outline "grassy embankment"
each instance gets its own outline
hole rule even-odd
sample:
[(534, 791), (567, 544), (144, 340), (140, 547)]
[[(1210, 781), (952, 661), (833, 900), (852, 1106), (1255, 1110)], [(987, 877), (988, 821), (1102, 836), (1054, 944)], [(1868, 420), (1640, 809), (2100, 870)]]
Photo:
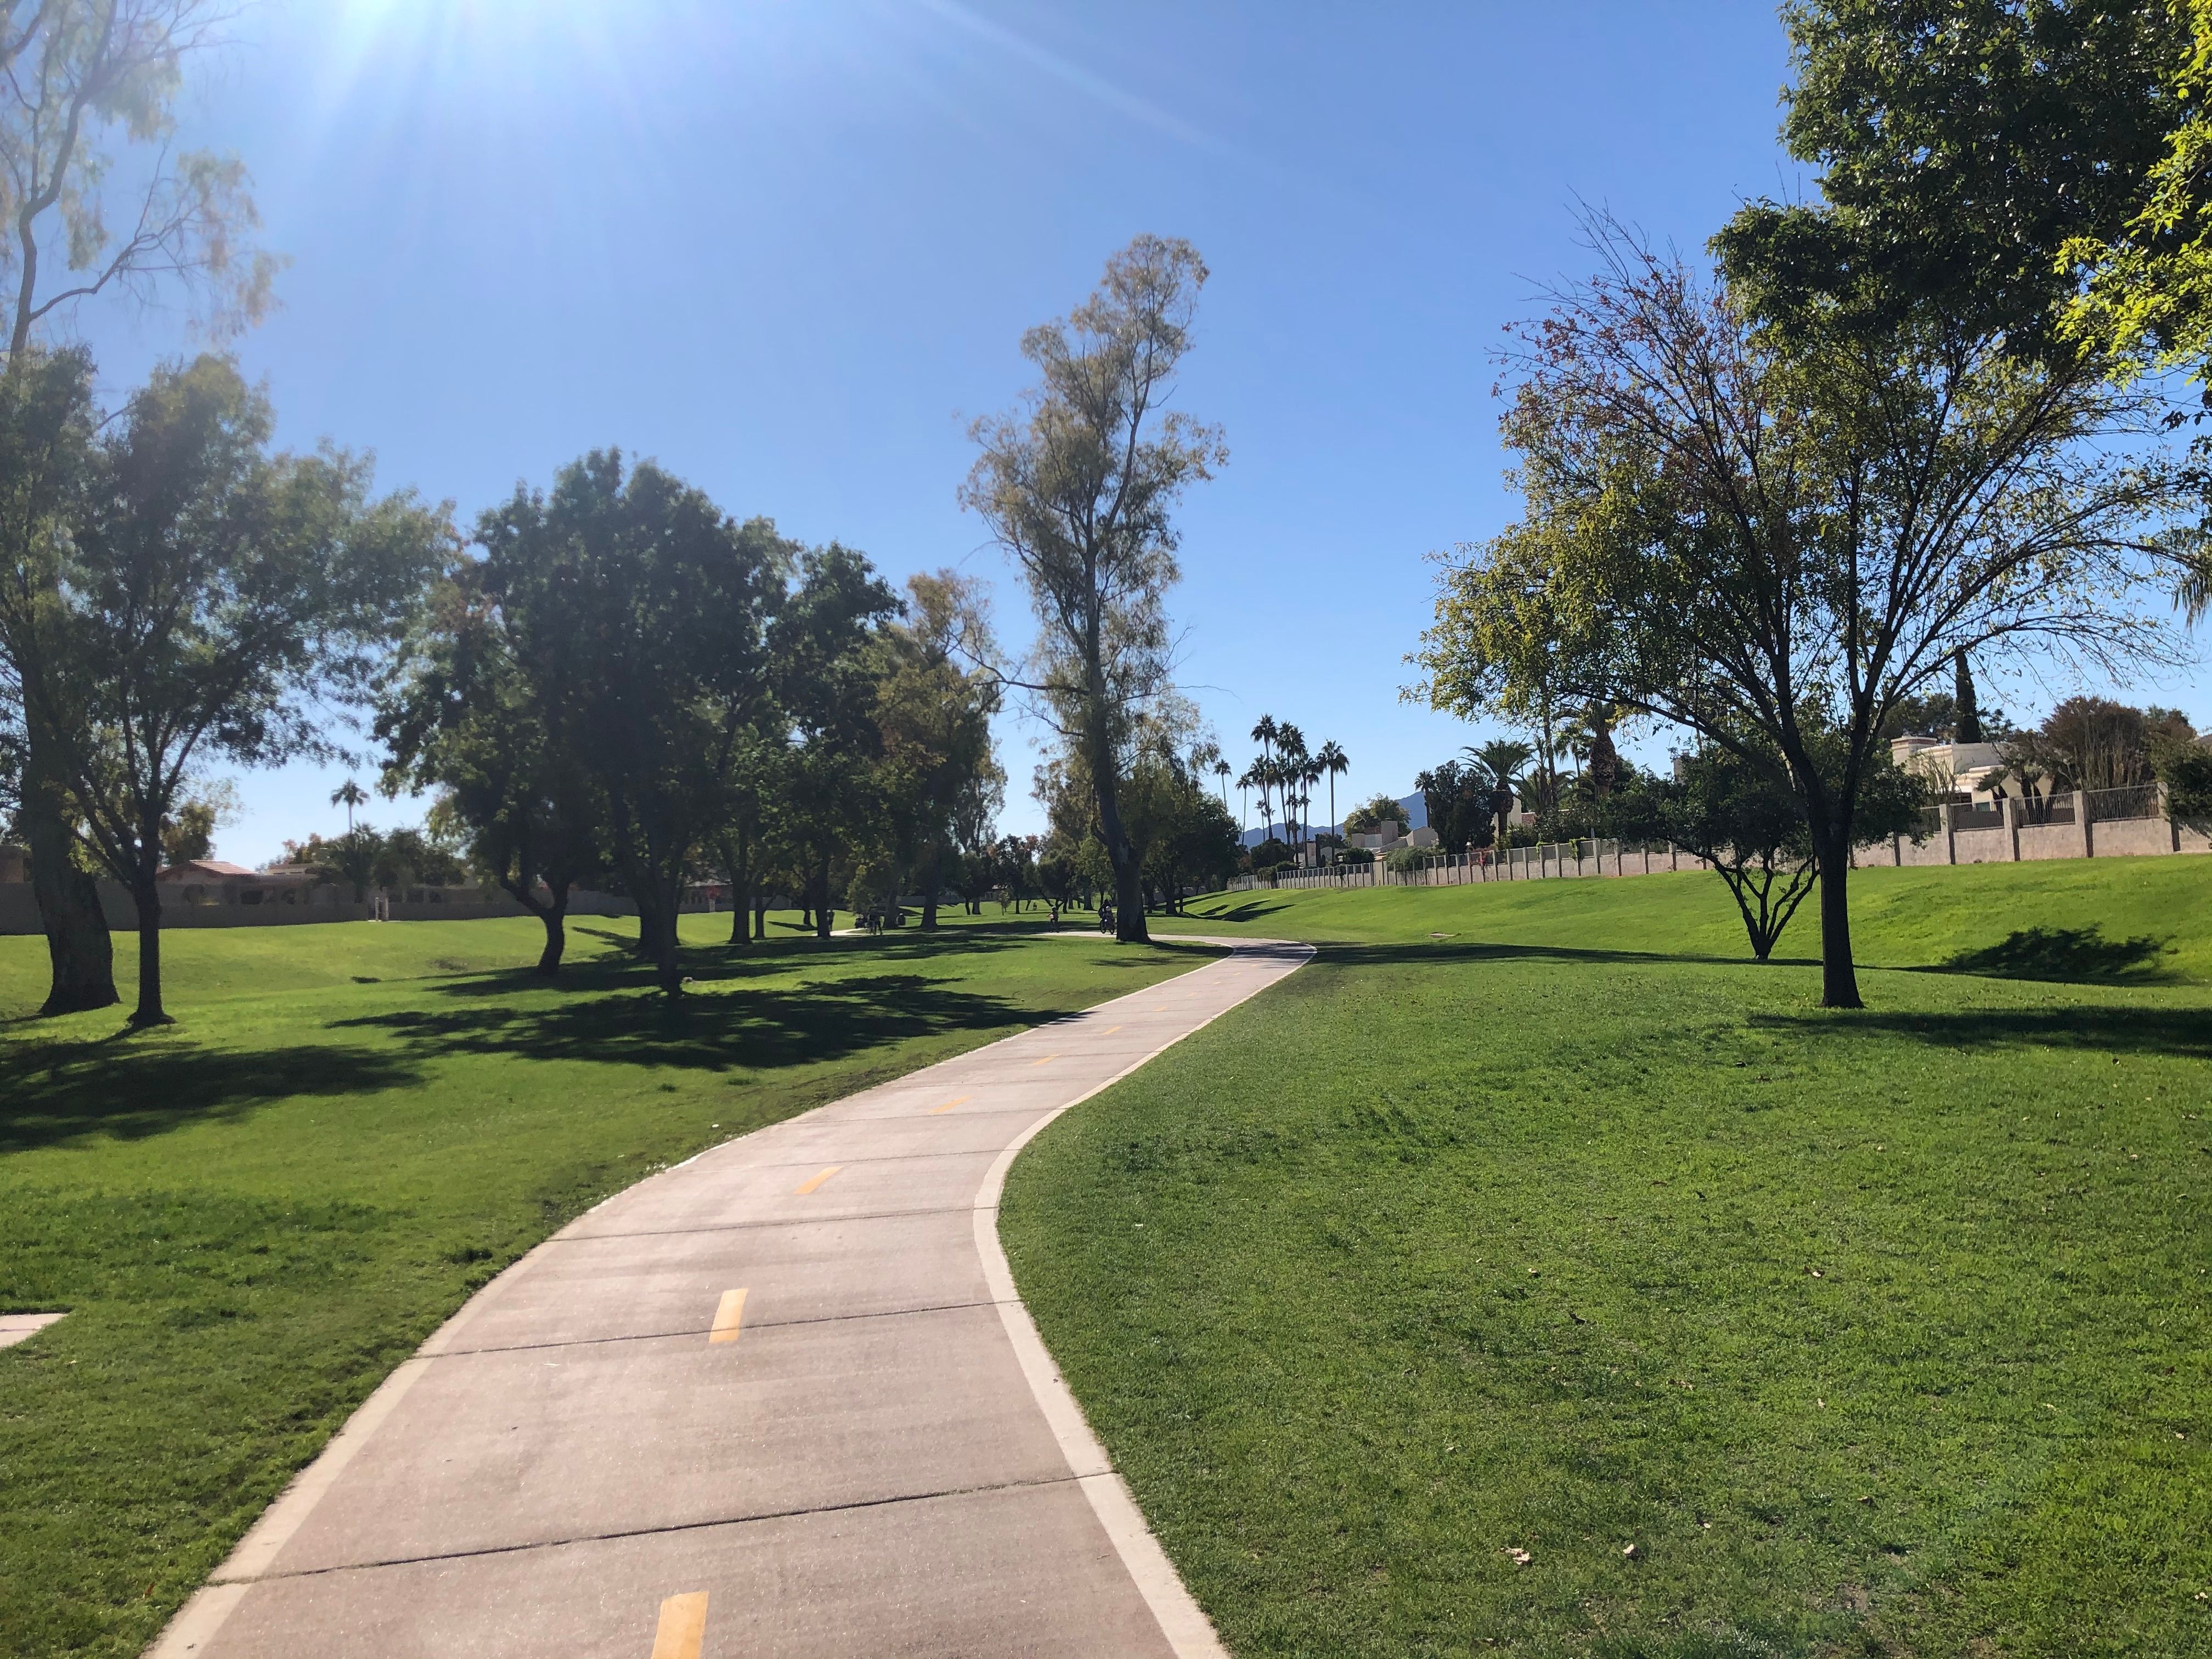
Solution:
[[(24, 1018), (42, 991), (43, 941), (0, 938), (0, 1311), (72, 1309), (61, 1323), (0, 1357), (0, 1654), (132, 1656), (377, 1381), (494, 1272), (574, 1213), (663, 1164), (829, 1098), (1195, 965), (1188, 948), (1136, 952), (967, 926), (932, 944), (912, 933), (822, 943), (786, 936), (748, 957), (726, 954), (726, 915), (686, 920), (699, 995), (666, 1009), (617, 944), (635, 925), (586, 920), (574, 928), (573, 975), (556, 990), (527, 976), (541, 935), (534, 921), (364, 924), (177, 933), (164, 943), (176, 1029), (124, 1037), (121, 1009), (46, 1023)], [(131, 941), (118, 938), (118, 978), (131, 972)]]
[(1718, 881), (1689, 875), (1442, 890), (1238, 894), (1198, 903), (1188, 927), (1340, 941), (1287, 981), (1056, 1125), (1015, 1165), (1003, 1229), (1021, 1285), (1061, 1364), (1188, 1579), (1239, 1655), (2171, 1656), (2212, 1652), (2212, 859), (1866, 873), (1856, 908), (1868, 1012), (1824, 1013), (1813, 968), (1753, 965)]

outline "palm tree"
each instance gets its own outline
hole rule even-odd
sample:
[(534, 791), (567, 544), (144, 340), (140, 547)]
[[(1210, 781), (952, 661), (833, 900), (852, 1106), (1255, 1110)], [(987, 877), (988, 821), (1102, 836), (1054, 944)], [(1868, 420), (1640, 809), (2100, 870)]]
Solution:
[(357, 806), (367, 804), (368, 796), (354, 780), (348, 779), (343, 786), (330, 797), (331, 805), (344, 805), (348, 813), (348, 836), (352, 836), (354, 825), (354, 811)]
[[(1329, 808), (1332, 828), (1341, 842), (1340, 826), (1337, 824), (1334, 797), (1334, 784), (1337, 777), (1348, 770), (1348, 757), (1339, 744), (1333, 739), (1326, 741), (1314, 758), (1316, 765), (1327, 775), (1329, 792)], [(1330, 861), (1338, 863), (1341, 846)]]
[(1261, 746), (1263, 758), (1272, 758), (1273, 748), (1278, 735), (1278, 726), (1272, 715), (1262, 714), (1250, 732), (1251, 739)]
[(1263, 758), (1255, 760), (1245, 773), (1242, 781), (1261, 794), (1263, 819), (1263, 840), (1272, 832), (1270, 801), (1273, 776), (1273, 769), (1271, 763)]
[[(1278, 778), (1282, 794), (1286, 819), (1291, 819), (1297, 799), (1297, 792), (1308, 757), (1304, 735), (1295, 725), (1286, 721), (1277, 726), (1274, 741), (1279, 759)], [(1294, 846), (1301, 837), (1296, 832), (1297, 824), (1286, 822), (1285, 829), (1292, 831), (1291, 841)]]
[(1217, 753), (1212, 769), (1218, 781), (1222, 803), (1226, 812), (1226, 789), (1232, 770), (1231, 765)]
[[(1530, 745), (1514, 739), (1498, 739), (1465, 751), (1482, 766), (1493, 781), (1492, 809), (1498, 819), (1498, 843), (1502, 847), (1506, 837), (1512, 798), (1525, 792), (1520, 772), (1536, 754)], [(1502, 795), (1504, 805), (1498, 804)]]

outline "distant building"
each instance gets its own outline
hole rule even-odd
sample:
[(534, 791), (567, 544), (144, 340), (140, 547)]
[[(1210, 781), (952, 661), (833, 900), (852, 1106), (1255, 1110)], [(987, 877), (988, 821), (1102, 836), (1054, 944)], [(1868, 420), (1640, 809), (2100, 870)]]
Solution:
[(1903, 770), (1926, 778), (1940, 794), (1962, 794), (1971, 797), (1983, 792), (1983, 781), (2004, 767), (2006, 762), (1996, 743), (1958, 744), (1929, 737), (1907, 734), (1891, 741), (1892, 760)]
[(28, 880), (27, 850), (19, 846), (0, 843), (0, 883), (23, 883)]
[(298, 904), (315, 902), (316, 889), (329, 884), (325, 872), (297, 866), (257, 871), (227, 861), (208, 859), (165, 867), (156, 874), (157, 883), (182, 888), (178, 896), (183, 903), (196, 905), (257, 905), (265, 903)]
[(1433, 830), (1424, 824), (1401, 834), (1401, 824), (1387, 823), (1376, 832), (1353, 834), (1346, 838), (1349, 846), (1382, 854), (1404, 847), (1422, 849), (1434, 848), (1438, 843), (1438, 837)]

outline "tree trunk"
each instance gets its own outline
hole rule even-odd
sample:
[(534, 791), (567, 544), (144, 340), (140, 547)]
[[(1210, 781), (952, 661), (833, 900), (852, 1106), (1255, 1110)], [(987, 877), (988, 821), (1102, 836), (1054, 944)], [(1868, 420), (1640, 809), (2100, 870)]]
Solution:
[(817, 939), (826, 939), (831, 936), (834, 913), (830, 902), (830, 865), (825, 857), (818, 878), (818, 899), (814, 907), (815, 932)]
[(1589, 716), (1591, 731), (1589, 775), (1592, 791), (1597, 799), (1603, 799), (1610, 796), (1618, 781), (1620, 764), (1616, 748), (1613, 743), (1607, 710), (1594, 704)]
[(757, 889), (750, 896), (754, 921), (754, 939), (757, 941), (765, 941), (768, 936), (766, 930), (766, 916), (768, 907), (768, 894)]
[(1094, 759), (1093, 770), (1102, 836), (1114, 873), (1116, 907), (1115, 936), (1118, 942), (1149, 943), (1141, 869), (1121, 820), (1115, 782), (1110, 771), (1110, 757)]
[(1850, 865), (1850, 832), (1829, 824), (1824, 833), (1816, 830), (1816, 854), (1819, 863), (1823, 987), (1822, 1006), (1854, 1009), (1863, 1007), (1856, 983), (1848, 908), (1847, 880)]
[[(681, 876), (674, 879), (657, 882), (653, 900), (654, 911), (650, 937), (645, 946), (654, 967), (657, 986), (665, 994), (673, 997), (682, 994), (682, 981), (678, 957), (678, 922), (682, 890)], [(641, 935), (645, 918), (641, 911)]]
[(50, 991), (40, 1013), (53, 1015), (107, 1006), (119, 1002), (113, 975), (112, 942), (101, 908), (95, 878), (77, 867), (71, 856), (71, 837), (61, 787), (51, 775), (51, 742), (41, 743), (39, 721), (27, 720), (28, 751), (21, 817), (30, 854), (30, 876), (50, 957)]
[(725, 872), (730, 883), (732, 913), (730, 944), (740, 948), (749, 943), (751, 878), (749, 865), (735, 855), (735, 843), (726, 839), (722, 847)]
[(556, 895), (552, 904), (539, 910), (538, 915), (545, 933), (545, 941), (534, 972), (538, 976), (549, 979), (556, 977), (565, 951), (565, 915), (568, 902), (568, 890), (564, 886)]
[(149, 870), (133, 883), (132, 896), (137, 908), (138, 944), (137, 1004), (129, 1023), (135, 1029), (172, 1023), (163, 1006), (161, 961), (161, 903), (157, 884)]
[[(538, 977), (555, 978), (565, 952), (565, 917), (573, 884), (564, 883), (556, 886), (548, 879), (544, 884), (552, 896), (550, 903), (540, 903), (533, 890), (539, 878), (526, 868), (513, 880), (501, 874), (498, 884), (527, 911), (540, 920), (547, 938), (533, 972)], [(642, 908), (641, 911), (642, 939)]]
[(938, 927), (938, 900), (941, 852), (933, 842), (922, 864), (923, 889), (921, 926), (923, 931), (935, 931)]

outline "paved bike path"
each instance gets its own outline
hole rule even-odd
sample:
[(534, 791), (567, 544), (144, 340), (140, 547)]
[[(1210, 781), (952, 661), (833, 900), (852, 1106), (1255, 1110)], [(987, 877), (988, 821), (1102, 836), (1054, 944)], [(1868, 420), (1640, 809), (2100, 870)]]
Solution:
[(1225, 940), (1235, 953), (1198, 970), (918, 1072), (714, 1148), (605, 1202), (532, 1251), (479, 1293), (386, 1382), (269, 1511), (155, 1645), (154, 1659), (403, 1659), (414, 1655), (495, 1659), (796, 1659), (825, 1655), (1218, 1656), (1223, 1650), (1148, 1531), (1053, 1366), (1014, 1291), (995, 1233), (999, 1190), (1016, 1152), (1055, 1115), (1304, 963), (1307, 948)]

